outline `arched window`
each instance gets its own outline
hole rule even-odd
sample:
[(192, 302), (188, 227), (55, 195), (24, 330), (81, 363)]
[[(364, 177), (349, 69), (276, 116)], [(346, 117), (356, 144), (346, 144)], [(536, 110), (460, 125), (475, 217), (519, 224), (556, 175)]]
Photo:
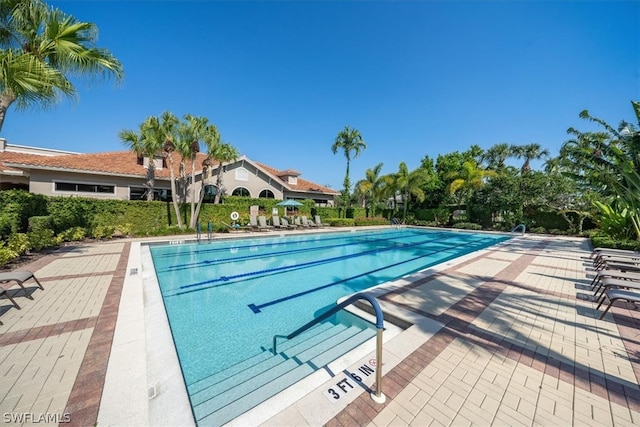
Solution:
[(275, 197), (274, 193), (270, 190), (266, 189), (264, 190), (262, 190), (259, 195), (259, 198), (265, 198), (274, 199)]
[(233, 196), (250, 197), (250, 193), (249, 190), (243, 187), (238, 187), (234, 189), (232, 193)]

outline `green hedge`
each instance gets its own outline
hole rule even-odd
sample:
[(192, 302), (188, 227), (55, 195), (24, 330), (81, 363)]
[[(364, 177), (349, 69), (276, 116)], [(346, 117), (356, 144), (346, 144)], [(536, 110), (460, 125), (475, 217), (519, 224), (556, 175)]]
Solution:
[(613, 239), (607, 235), (602, 232), (591, 232), (591, 242), (594, 248), (597, 247), (603, 247), (619, 249), (632, 250), (640, 251), (640, 241), (636, 240), (617, 240)]
[(383, 217), (372, 217), (374, 218), (368, 217), (370, 218), (364, 217), (359, 217), (354, 219), (354, 225), (357, 226), (362, 226), (385, 225), (389, 225), (390, 221), (387, 219)]
[(351, 218), (330, 218), (325, 221), (331, 226), (338, 227), (351, 227), (355, 225), (355, 220)]

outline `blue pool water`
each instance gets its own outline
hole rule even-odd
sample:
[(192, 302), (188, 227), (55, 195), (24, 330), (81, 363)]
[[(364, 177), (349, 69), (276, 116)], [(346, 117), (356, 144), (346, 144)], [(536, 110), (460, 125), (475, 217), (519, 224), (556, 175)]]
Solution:
[(377, 231), (368, 231), (268, 236), (262, 238), (216, 241), (176, 245), (159, 245), (150, 247), (168, 318), (187, 387), (236, 363), (270, 348), (274, 334), (288, 334), (334, 304), (340, 297), (360, 291), (506, 240), (507, 236), (488, 234), (396, 228)]

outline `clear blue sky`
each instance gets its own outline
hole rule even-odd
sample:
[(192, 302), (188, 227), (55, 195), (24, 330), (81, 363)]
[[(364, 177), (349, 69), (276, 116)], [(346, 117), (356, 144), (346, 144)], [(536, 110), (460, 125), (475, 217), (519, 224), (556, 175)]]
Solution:
[(351, 182), (364, 178), (364, 171), (383, 161), (385, 174), (395, 172), (402, 160), (413, 170), (423, 157), (465, 150), (474, 143), (486, 149), (500, 142), (515, 144), (539, 143), (556, 155), (570, 125), (586, 131), (594, 128), (577, 115), (584, 109), (616, 126), (620, 120), (633, 121), (632, 100), (640, 100), (640, 1), (257, 1), (49, 1), (80, 20), (94, 22), (100, 30), (99, 45), (112, 51), (124, 64), (126, 76), (122, 85), (78, 83), (79, 102), (64, 101), (54, 110), (9, 111), (1, 135), (11, 143), (85, 152), (124, 150), (117, 135), (121, 129), (136, 129), (146, 117), (168, 110), (179, 116), (189, 113), (207, 118), (218, 127), (224, 140), (250, 158), (280, 169), (294, 168), (309, 180), (341, 190), (346, 165), (343, 153), (333, 154), (330, 148), (337, 134), (346, 124), (361, 131), (368, 148), (352, 161)]

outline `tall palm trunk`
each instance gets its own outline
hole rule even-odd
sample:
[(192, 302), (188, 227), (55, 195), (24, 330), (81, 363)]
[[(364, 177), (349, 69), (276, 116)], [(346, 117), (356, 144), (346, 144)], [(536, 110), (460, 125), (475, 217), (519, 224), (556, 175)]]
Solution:
[(0, 131), (2, 130), (3, 124), (5, 120), (6, 114), (9, 107), (15, 100), (15, 96), (11, 95), (10, 94), (5, 92), (0, 97)]
[[(197, 220), (199, 214), (200, 202), (198, 204), (198, 212), (196, 212), (196, 206), (195, 175), (195, 156), (192, 157), (192, 162), (191, 166), (192, 170), (191, 177), (191, 184), (189, 187), (191, 190), (191, 211), (190, 228), (195, 228)], [(203, 180), (200, 192), (200, 196), (203, 197), (202, 195), (204, 192), (204, 182)]]
[(148, 202), (154, 200), (154, 194), (153, 190), (155, 185), (155, 160), (152, 156), (149, 159), (149, 164), (147, 170), (147, 180), (146, 184), (147, 188), (147, 196), (146, 198)]
[(174, 162), (171, 153), (167, 153), (166, 156), (169, 162), (171, 191), (172, 191), (172, 202), (176, 216), (177, 220), (177, 224), (179, 228), (183, 228), (183, 224), (177, 199), (177, 194), (176, 189), (177, 191), (176, 181), (173, 168), (174, 166)]

